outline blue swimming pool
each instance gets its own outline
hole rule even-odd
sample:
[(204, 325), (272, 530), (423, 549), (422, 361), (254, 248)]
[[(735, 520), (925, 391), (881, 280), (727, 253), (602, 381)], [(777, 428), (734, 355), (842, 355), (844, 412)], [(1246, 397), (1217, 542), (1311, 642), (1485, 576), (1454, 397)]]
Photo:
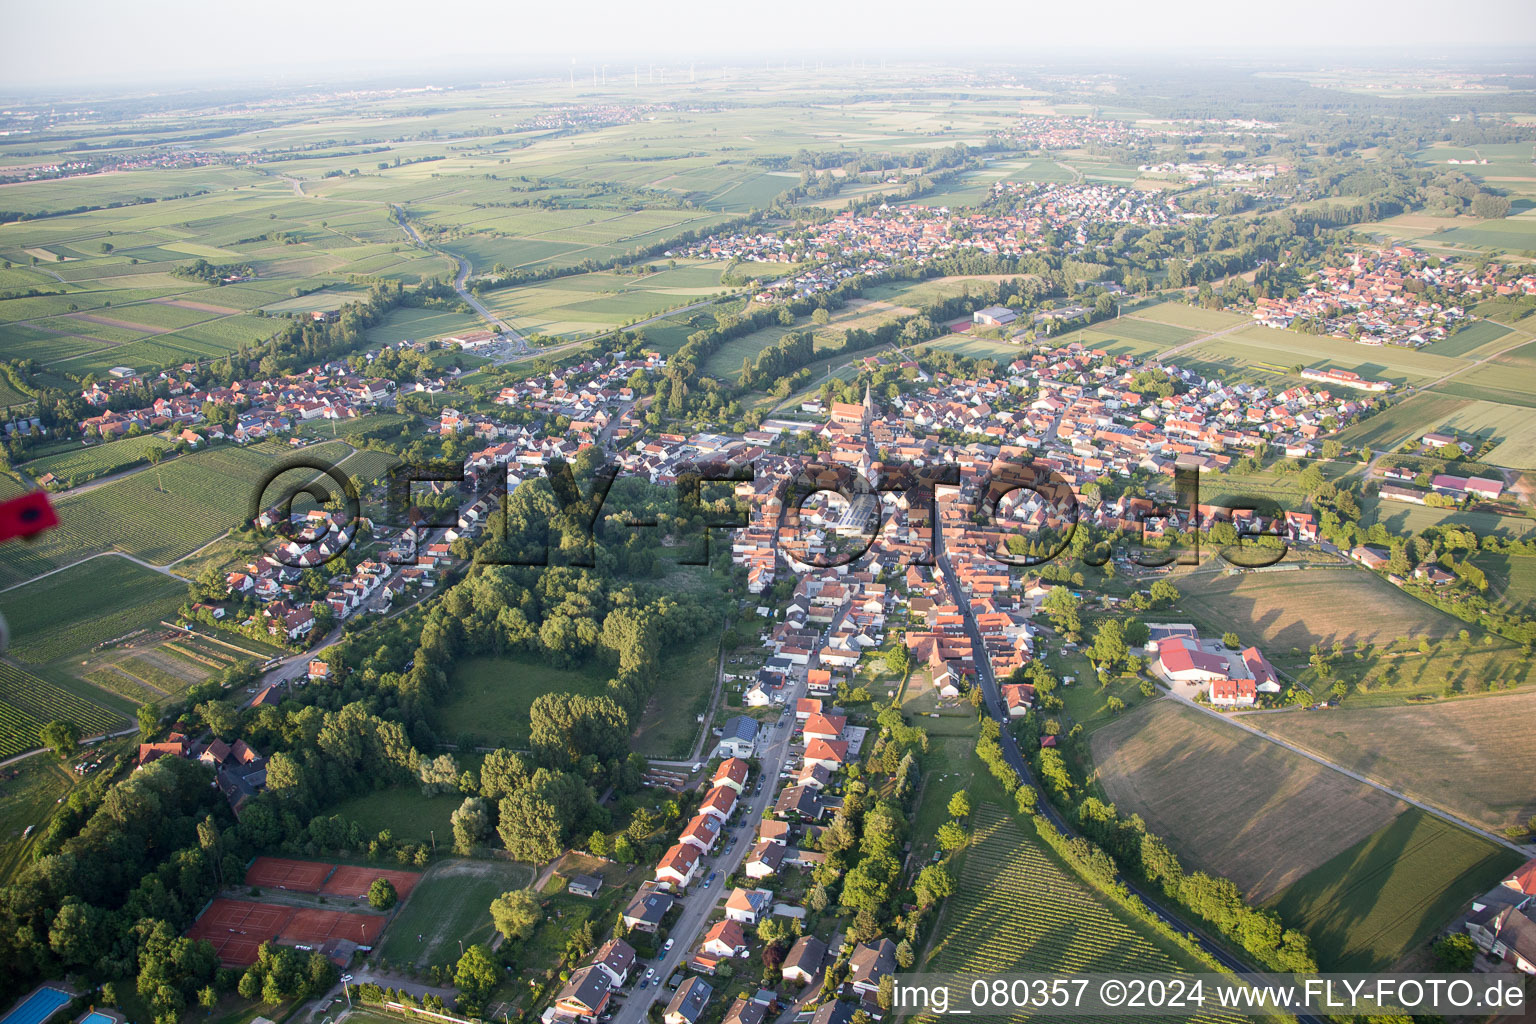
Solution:
[(45, 987), (35, 992), (0, 1020), (0, 1024), (40, 1024), (71, 999), (68, 993), (55, 988)]
[(115, 1018), (107, 1014), (97, 1011), (93, 1011), (81, 1020), (78, 1024), (115, 1024)]

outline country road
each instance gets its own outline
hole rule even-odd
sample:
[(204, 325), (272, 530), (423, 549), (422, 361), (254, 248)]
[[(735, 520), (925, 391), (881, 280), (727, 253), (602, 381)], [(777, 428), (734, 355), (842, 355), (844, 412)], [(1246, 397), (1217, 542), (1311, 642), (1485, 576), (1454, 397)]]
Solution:
[(183, 582), (187, 582), (187, 578), (171, 571), (168, 565), (156, 565), (119, 551), (111, 550), (94, 554), (29, 578), (24, 581), (0, 589), (0, 594), (8, 592), (65, 571), (98, 558), (111, 556), (123, 558), (140, 566)]
[(399, 204), (390, 204), (400, 226), (417, 245), (453, 259), (458, 269), (452, 286), (462, 299), (484, 320), (513, 341), (520, 351), (526, 352), (530, 349), (526, 338), (513, 326), (491, 312), (467, 289), (467, 281), (472, 269), (470, 262), (463, 256), (435, 248), (421, 236), (410, 222), (404, 208)]
[[(999, 740), (1005, 759), (1023, 784), (1035, 790), (1037, 812), (1068, 838), (1079, 836), (1076, 827), (1065, 820), (1051, 803), (1043, 788), (1034, 777), (1022, 752), (1008, 727), (1009, 719), (987, 657), (983, 655), (975, 659), (978, 679), (981, 683), (988, 715), (1001, 726)], [(1255, 976), (1259, 971), (1233, 954), (1227, 947), (1208, 936), (1204, 930), (1166, 908), (1146, 890), (1122, 874), (1118, 879), (1144, 903), (1148, 910), (1170, 927), (1189, 936), (1204, 952), (1240, 977)], [(974, 614), (944, 549), (943, 532), (942, 528), (934, 530), (935, 563), (960, 607), (965, 630), (975, 650), (981, 652), (984, 648)], [(1295, 1018), (1302, 1024), (1324, 1024), (1319, 1017), (1299, 1013)]]

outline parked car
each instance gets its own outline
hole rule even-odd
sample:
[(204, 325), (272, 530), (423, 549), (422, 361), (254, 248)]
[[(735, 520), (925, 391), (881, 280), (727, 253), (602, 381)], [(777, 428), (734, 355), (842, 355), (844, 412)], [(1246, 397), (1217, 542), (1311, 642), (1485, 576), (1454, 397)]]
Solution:
[(665, 941), (665, 942), (662, 948), (662, 953), (665, 954), (673, 948), (675, 940), (670, 938)]

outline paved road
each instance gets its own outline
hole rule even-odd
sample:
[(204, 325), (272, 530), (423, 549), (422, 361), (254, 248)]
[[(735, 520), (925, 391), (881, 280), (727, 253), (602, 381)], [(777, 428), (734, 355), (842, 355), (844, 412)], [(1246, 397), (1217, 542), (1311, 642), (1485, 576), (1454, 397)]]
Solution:
[[(787, 759), (795, 720), (792, 714), (782, 717), (766, 731), (757, 760), (760, 770), (761, 792), (752, 797), (744, 810), (738, 812), (738, 839), (729, 852), (718, 852), (704, 861), (699, 870), (703, 878), (712, 870), (718, 873), (713, 887), (703, 890), (697, 882), (691, 894), (684, 898), (685, 909), (670, 933), (674, 947), (663, 957), (644, 966), (656, 966), (657, 976), (649, 988), (641, 990), (632, 985), (624, 1005), (615, 1013), (612, 1024), (644, 1024), (648, 1007), (659, 998), (669, 1000), (671, 994), (662, 984), (686, 959), (697, 946), (705, 926), (718, 905), (729, 895), (724, 879), (736, 870), (752, 846), (756, 827), (778, 788), (779, 774)], [(805, 691), (804, 673), (797, 673), (786, 699), (786, 708), (792, 708)]]
[(526, 338), (514, 327), (490, 311), (466, 287), (468, 277), (473, 269), (467, 259), (456, 254), (437, 249), (425, 240), (411, 224), (402, 206), (398, 204), (390, 204), (397, 216), (397, 222), (410, 238), (422, 247), (455, 260), (457, 271), (453, 286), (462, 299), (484, 320), (501, 331), (520, 351), (527, 352), (529, 348)]
[[(978, 678), (982, 685), (988, 714), (1002, 725), (1000, 740), (1005, 758), (1023, 783), (1036, 790), (1038, 812), (1066, 836), (1078, 836), (1077, 830), (1060, 816), (1033, 775), (1016, 741), (1007, 727), (1008, 720), (998, 686), (982, 647), (980, 634), (971, 610), (943, 546), (943, 530), (938, 528), (935, 532), (935, 554), (937, 564), (961, 609), (966, 630), (977, 653), (975, 660)], [(1119, 880), (1145, 904), (1149, 910), (1170, 927), (1191, 937), (1208, 955), (1239, 976), (1251, 976), (1259, 973), (1256, 969), (1239, 959), (1196, 927), (1166, 909), (1132, 881), (1120, 874)], [(1297, 1015), (1296, 1019), (1304, 1024), (1323, 1024), (1322, 1019), (1309, 1015)]]

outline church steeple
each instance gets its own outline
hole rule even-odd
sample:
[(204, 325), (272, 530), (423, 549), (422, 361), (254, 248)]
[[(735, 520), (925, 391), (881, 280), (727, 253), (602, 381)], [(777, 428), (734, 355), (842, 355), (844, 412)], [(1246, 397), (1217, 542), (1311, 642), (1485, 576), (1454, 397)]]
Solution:
[(863, 413), (863, 426), (867, 429), (871, 424), (875, 416), (875, 412), (870, 383), (867, 382), (865, 392), (862, 403)]

